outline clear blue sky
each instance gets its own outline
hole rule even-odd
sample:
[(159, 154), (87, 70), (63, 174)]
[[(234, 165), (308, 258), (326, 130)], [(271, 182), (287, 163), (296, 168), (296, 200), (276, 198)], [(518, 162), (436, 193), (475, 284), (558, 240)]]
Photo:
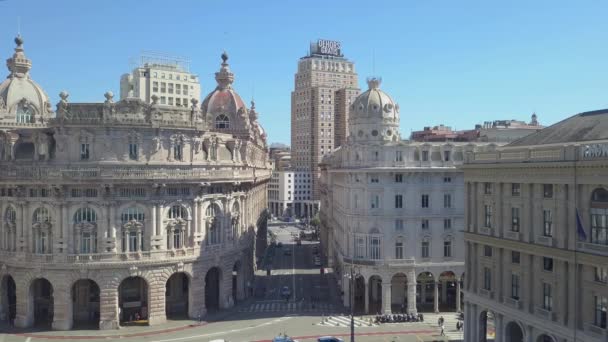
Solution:
[(411, 130), (441, 123), (463, 130), (487, 119), (528, 119), (535, 110), (542, 124), (551, 124), (578, 112), (608, 107), (608, 2), (604, 1), (419, 1), (312, 1), (249, 0), (245, 1), (73, 0), (0, 0), (0, 57), (5, 60), (12, 54), (19, 15), (27, 55), (33, 62), (32, 77), (45, 88), (53, 103), (58, 102), (58, 93), (65, 88), (73, 102), (102, 101), (104, 91), (111, 90), (118, 94), (120, 75), (130, 70), (129, 59), (144, 50), (154, 50), (191, 58), (191, 71), (200, 75), (203, 96), (215, 87), (213, 73), (218, 70), (222, 49), (228, 50), (232, 69), (236, 74), (235, 88), (247, 102), (253, 95), (270, 142), (290, 143), (290, 97), (298, 58), (306, 54), (309, 42), (322, 38), (342, 41), (344, 55), (356, 63), (361, 87), (365, 89), (365, 78), (373, 74), (383, 77), (382, 87), (400, 104), (402, 137), (408, 137)]

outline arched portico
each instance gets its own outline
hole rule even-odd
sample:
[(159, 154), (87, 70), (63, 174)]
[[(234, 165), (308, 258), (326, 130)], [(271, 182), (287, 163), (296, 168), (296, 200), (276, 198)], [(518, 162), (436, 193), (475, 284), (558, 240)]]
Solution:
[(382, 306), (382, 279), (379, 275), (374, 275), (369, 278), (368, 285), (369, 283), (368, 294), (369, 298), (368, 299), (369, 303), (368, 308), (369, 308), (367, 313), (375, 313), (382, 312), (383, 307)]
[(119, 320), (121, 325), (144, 325), (148, 324), (148, 315), (149, 311), (148, 302), (148, 284), (144, 278), (136, 276), (126, 278), (122, 281), (119, 287)]
[(100, 309), (100, 291), (99, 287), (95, 281), (88, 279), (80, 279), (73, 284), (71, 289), (73, 326), (77, 328), (99, 329)]
[(173, 274), (167, 281), (165, 287), (165, 311), (167, 319), (183, 319), (188, 318), (189, 307), (190, 303), (189, 299), (190, 297), (190, 280), (186, 273), (179, 272)]
[(14, 279), (9, 275), (4, 275), (0, 281), (0, 321), (4, 321), (13, 322), (16, 317), (16, 285)]
[(417, 275), (416, 282), (417, 282), (416, 295), (416, 304), (418, 312), (435, 312), (434, 303), (434, 294), (436, 285), (434, 277), (432, 273), (428, 272), (423, 272)]
[(242, 268), (241, 262), (240, 260), (235, 262), (232, 272), (232, 299), (233, 303), (237, 303), (239, 301), (244, 299), (244, 294), (245, 288), (244, 290), (245, 283), (244, 285), (245, 276), (244, 272)]
[(33, 306), (33, 311), (34, 325), (39, 327), (50, 328), (53, 321), (54, 313), (53, 286), (46, 278), (37, 278), (32, 281), (29, 291), (29, 299)]
[(213, 267), (206, 272), (205, 281), (205, 304), (207, 312), (211, 312), (216, 311), (220, 309), (221, 281), (222, 278), (221, 273), (221, 269), (218, 267)]
[(478, 326), (479, 332), (478, 334), (479, 338), (479, 342), (493, 342), (495, 339), (495, 330), (496, 332), (494, 321), (494, 314), (489, 311), (485, 310), (480, 313), (478, 318), (479, 322)]
[(552, 337), (546, 334), (540, 334), (536, 340), (536, 342), (556, 342), (556, 340)]
[(408, 281), (407, 276), (403, 273), (396, 273), (391, 280), (391, 306), (393, 312), (405, 313), (408, 307), (407, 294), (407, 289)]
[(452, 311), (457, 311), (457, 296), (460, 296), (458, 289), (457, 279), (454, 273), (450, 271), (446, 271), (440, 274), (438, 284), (439, 305), (439, 309), (441, 312)]
[(512, 321), (507, 324), (505, 328), (505, 342), (523, 342), (524, 340), (524, 332), (520, 325), (517, 323)]

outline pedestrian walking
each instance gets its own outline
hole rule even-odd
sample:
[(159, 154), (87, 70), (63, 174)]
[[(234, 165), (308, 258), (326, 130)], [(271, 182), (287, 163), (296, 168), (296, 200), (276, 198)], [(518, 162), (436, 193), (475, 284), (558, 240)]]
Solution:
[(443, 323), (441, 326), (441, 336), (445, 336), (444, 327)]

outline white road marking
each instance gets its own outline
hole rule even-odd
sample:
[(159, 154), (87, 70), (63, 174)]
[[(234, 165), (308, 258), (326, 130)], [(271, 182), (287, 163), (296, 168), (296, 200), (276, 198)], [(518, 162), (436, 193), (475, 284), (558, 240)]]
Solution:
[[(235, 333), (247, 330), (249, 330), (277, 323), (290, 319), (293, 316), (285, 316), (280, 318), (254, 326), (247, 327), (238, 329), (233, 329), (226, 331), (211, 333), (191, 336), (160, 340), (150, 341), (151, 342), (165, 342), (185, 340), (194, 339), (213, 336), (225, 334)], [(29, 338), (25, 341), (29, 342)]]
[(31, 338), (32, 337), (28, 337), (25, 341), (26, 342), (30, 342)]

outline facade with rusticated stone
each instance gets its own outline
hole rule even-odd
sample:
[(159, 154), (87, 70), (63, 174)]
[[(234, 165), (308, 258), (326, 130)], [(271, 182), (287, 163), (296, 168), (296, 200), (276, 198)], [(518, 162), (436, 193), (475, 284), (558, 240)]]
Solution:
[(15, 53), (7, 62), (10, 74), (0, 87), (0, 319), (11, 320), (18, 326), (49, 325), (54, 329), (70, 329), (74, 326), (97, 326), (102, 329), (116, 328), (123, 324), (159, 324), (172, 317), (198, 318), (209, 311), (228, 308), (249, 295), (257, 249), (265, 243), (267, 190), (270, 172), (265, 133), (259, 123), (254, 104), (249, 109), (232, 87), (234, 76), (223, 53), (221, 68), (216, 74), (217, 87), (199, 104), (193, 99), (190, 109), (163, 105), (153, 96), (151, 105), (130, 97), (114, 103), (112, 93), (106, 92), (104, 103), (69, 103), (67, 92), (62, 92), (55, 112), (41, 87), (29, 77), (31, 62), (25, 55), (19, 36)]

